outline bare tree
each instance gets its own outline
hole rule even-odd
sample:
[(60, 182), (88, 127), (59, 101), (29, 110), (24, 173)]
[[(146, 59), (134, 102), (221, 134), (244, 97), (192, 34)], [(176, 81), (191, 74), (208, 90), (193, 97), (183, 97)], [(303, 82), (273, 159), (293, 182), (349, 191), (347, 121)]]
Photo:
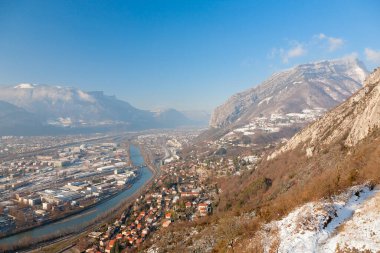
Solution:
[(241, 233), (242, 225), (241, 221), (237, 218), (228, 218), (223, 220), (222, 220), (218, 226), (218, 232), (217, 230), (220, 239), (226, 243), (227, 247), (231, 248), (232, 252), (235, 252), (235, 243), (240, 233)]

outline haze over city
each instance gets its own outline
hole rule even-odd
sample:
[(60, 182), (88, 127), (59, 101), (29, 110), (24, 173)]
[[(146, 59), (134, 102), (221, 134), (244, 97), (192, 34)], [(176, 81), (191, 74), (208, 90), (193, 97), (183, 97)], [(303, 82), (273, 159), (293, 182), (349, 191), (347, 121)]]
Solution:
[(249, 0), (127, 0), (123, 1), (75, 0), (0, 0), (0, 252), (9, 253), (172, 253), (380, 253), (380, 1), (376, 0)]

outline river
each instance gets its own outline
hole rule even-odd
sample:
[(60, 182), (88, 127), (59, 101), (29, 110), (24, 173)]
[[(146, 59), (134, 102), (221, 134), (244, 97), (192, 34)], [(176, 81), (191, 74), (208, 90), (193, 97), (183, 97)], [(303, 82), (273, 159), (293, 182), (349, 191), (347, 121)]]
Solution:
[[(133, 184), (130, 188), (122, 192), (114, 197), (107, 200), (95, 206), (75, 215), (70, 216), (61, 220), (40, 226), (30, 230), (23, 232), (4, 238), (0, 239), (0, 244), (14, 244), (21, 240), (29, 238), (32, 239), (37, 239), (42, 237), (47, 236), (60, 230), (64, 230), (73, 226), (80, 227), (95, 219), (109, 210), (115, 207), (124, 200), (139, 190), (153, 175), (149, 168), (143, 166), (140, 170), (140, 177)], [(134, 165), (139, 166), (144, 164), (144, 159), (141, 154), (139, 149), (131, 144), (130, 149), (130, 156), (132, 161)]]

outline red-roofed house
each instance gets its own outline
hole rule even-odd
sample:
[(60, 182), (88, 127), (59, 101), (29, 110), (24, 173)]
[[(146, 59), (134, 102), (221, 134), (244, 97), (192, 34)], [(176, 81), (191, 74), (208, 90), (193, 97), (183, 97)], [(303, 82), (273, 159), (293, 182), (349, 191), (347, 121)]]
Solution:
[(167, 220), (163, 222), (162, 227), (166, 228), (167, 227), (171, 224), (171, 221), (169, 220)]
[(165, 214), (165, 218), (167, 219), (171, 219), (172, 214), (169, 212)]
[(115, 246), (116, 240), (117, 239), (112, 239), (111, 241), (110, 239), (109, 246), (111, 248), (113, 248)]
[(206, 216), (210, 213), (211, 209), (211, 208), (210, 204), (205, 203), (202, 203), (198, 204), (198, 210), (201, 216)]

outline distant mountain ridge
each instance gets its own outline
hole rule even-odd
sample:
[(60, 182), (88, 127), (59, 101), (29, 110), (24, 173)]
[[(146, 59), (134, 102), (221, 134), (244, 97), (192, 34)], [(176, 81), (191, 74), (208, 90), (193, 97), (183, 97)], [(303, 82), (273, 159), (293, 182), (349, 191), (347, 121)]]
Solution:
[[(141, 110), (134, 107), (127, 102), (118, 99), (114, 96), (105, 95), (102, 91), (87, 92), (77, 89), (69, 87), (29, 84), (21, 84), (14, 86), (0, 87), (0, 100), (12, 105), (22, 110), (41, 125), (58, 127), (83, 128), (112, 128), (117, 125), (118, 129), (133, 130), (138, 130), (154, 128), (172, 128), (176, 127), (197, 125), (197, 123), (187, 117), (180, 112), (174, 109), (170, 109), (163, 111), (159, 114), (145, 110)], [(8, 118), (12, 118), (11, 112)], [(28, 126), (26, 123), (25, 129), (26, 131)], [(18, 117), (15, 113), (13, 116)]]
[[(275, 242), (277, 252), (376, 252), (380, 246), (380, 241), (376, 240), (379, 232), (379, 227), (376, 223), (379, 219), (379, 196), (380, 173), (379, 169), (380, 159), (380, 68), (376, 68), (374, 72), (367, 77), (362, 88), (348, 99), (294, 136), (282, 146), (262, 160), (257, 171), (263, 177), (271, 178), (272, 186), (265, 194), (272, 197), (261, 208), (261, 212), (269, 215), (272, 222), (264, 225), (256, 238), (249, 240), (253, 242), (250, 249), (257, 247), (256, 241), (268, 248)], [(251, 178), (246, 180), (246, 185), (254, 180), (259, 175), (252, 174)], [(235, 191), (245, 192), (248, 187), (244, 187)], [(371, 231), (372, 237), (361, 231)], [(285, 216), (278, 220), (280, 212)], [(256, 198), (255, 203), (261, 203)], [(260, 240), (254, 240), (258, 238), (264, 238)]]
[[(198, 231), (198, 236), (185, 246), (196, 248), (200, 245), (211, 244), (210, 250), (220, 251), (229, 248), (236, 252), (377, 252), (380, 248), (379, 234), (380, 194), (379, 188), (380, 178), (380, 67), (366, 78), (362, 87), (347, 99), (302, 130), (283, 145), (276, 148), (274, 154), (272, 147), (265, 147), (262, 159), (257, 160), (255, 168), (232, 176), (219, 177), (222, 184), (217, 206), (213, 211), (218, 218), (211, 221)], [(188, 238), (188, 233), (183, 233), (183, 226), (174, 227), (170, 235), (157, 237), (151, 249), (167, 249), (174, 235), (180, 241)], [(227, 156), (231, 161), (236, 157), (242, 157), (243, 153), (237, 153)], [(233, 247), (224, 242), (226, 238), (234, 243)], [(216, 167), (209, 165), (211, 170)], [(199, 226), (194, 225), (193, 230)]]
[(325, 109), (329, 109), (337, 105), (342, 102), (360, 88), (368, 72), (363, 63), (356, 59), (350, 58), (345, 58), (329, 61), (323, 61), (300, 65), (291, 69), (281, 72), (273, 74), (270, 78), (258, 86), (234, 95), (223, 104), (217, 107), (213, 113), (210, 122), (210, 127), (217, 128), (221, 128), (236, 124), (240, 125), (249, 123), (254, 118), (276, 114), (299, 113), (306, 109), (313, 110), (321, 108)]
[(217, 231), (231, 229), (232, 225), (225, 228), (220, 220), (230, 220), (234, 223), (247, 220), (247, 224), (258, 223), (250, 228), (243, 225), (240, 231), (231, 239), (236, 241), (235, 252), (376, 252), (380, 247), (379, 235), (380, 231), (378, 223), (380, 210), (379, 204), (380, 196), (379, 188), (380, 178), (380, 68), (378, 68), (363, 81), (363, 87), (342, 103), (328, 112), (294, 136), (283, 145), (273, 150), (267, 148), (262, 159), (257, 162), (256, 168), (241, 175), (228, 177), (218, 203), (218, 222), (211, 222), (202, 235), (211, 235), (209, 228), (213, 228)]
[[(43, 132), (47, 133), (52, 130), (42, 124), (39, 118), (34, 114), (26, 111), (26, 110), (3, 101), (0, 101), (0, 135), (23, 135), (24, 133), (33, 134), (37, 134)], [(27, 125), (27, 130), (25, 129)]]
[(324, 147), (332, 144), (339, 143), (347, 147), (354, 146), (364, 139), (373, 131), (380, 128), (380, 67), (367, 77), (363, 87), (346, 101), (337, 107), (322, 118), (312, 124), (297, 134), (287, 142), (284, 146), (269, 157), (270, 159), (275, 157), (281, 153), (292, 150), (300, 146), (307, 156), (311, 156), (316, 152), (322, 151)]
[(2, 101), (0, 101), (0, 122), (1, 126), (6, 126), (11, 127), (17, 125), (28, 124), (33, 124), (33, 123), (38, 125), (38, 119), (36, 119), (35, 115), (34, 115), (19, 107), (13, 105), (9, 103)]

